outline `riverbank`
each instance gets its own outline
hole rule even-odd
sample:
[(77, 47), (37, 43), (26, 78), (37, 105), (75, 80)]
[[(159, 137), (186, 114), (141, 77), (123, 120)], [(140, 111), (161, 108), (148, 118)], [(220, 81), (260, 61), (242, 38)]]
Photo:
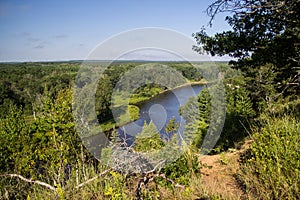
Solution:
[(171, 91), (173, 91), (184, 87), (198, 85), (205, 85), (209, 84), (205, 81), (199, 81), (195, 82), (196, 81), (192, 82), (188, 82), (184, 84), (177, 86), (173, 88), (163, 90), (152, 96), (145, 99), (143, 99), (139, 101), (131, 101), (130, 103), (131, 105), (135, 105), (139, 107), (149, 101), (150, 101), (160, 95), (163, 95)]
[[(120, 127), (121, 126), (125, 125), (134, 121), (140, 118), (140, 110), (138, 106), (134, 105), (128, 105), (128, 109), (124, 111), (126, 113), (119, 115), (118, 122), (122, 125), (117, 125), (117, 124), (114, 119), (109, 120), (100, 124), (101, 128), (103, 132), (109, 132)], [(127, 117), (130, 116), (129, 118)]]

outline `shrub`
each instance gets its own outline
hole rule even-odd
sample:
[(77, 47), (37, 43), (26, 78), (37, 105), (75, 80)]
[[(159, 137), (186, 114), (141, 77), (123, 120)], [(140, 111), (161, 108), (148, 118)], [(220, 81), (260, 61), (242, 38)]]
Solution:
[(299, 119), (289, 116), (285, 116), (281, 118), (269, 117), (264, 116), (265, 123), (266, 123), (262, 129), (253, 134), (253, 142), (250, 147), (250, 149), (246, 154), (242, 164), (241, 178), (245, 185), (248, 193), (254, 195), (260, 199), (300, 199), (300, 192), (299, 188), (300, 182), (300, 126)]

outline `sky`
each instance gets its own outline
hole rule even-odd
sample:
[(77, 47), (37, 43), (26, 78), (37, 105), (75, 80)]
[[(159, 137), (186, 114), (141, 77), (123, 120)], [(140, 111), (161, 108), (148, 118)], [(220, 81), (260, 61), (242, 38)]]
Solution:
[[(212, 0), (191, 0), (187, 1), (167, 0), (153, 0), (149, 1), (125, 0), (42, 0), (0, 0), (0, 62), (23, 61), (46, 61), (79, 60), (86, 59), (100, 45), (107, 42), (105, 51), (109, 52), (117, 48), (115, 41), (113, 48), (108, 41), (112, 41), (114, 37), (119, 36), (129, 31), (130, 33), (135, 34), (134, 30), (140, 30), (147, 27), (172, 31), (182, 34), (194, 42), (191, 34), (200, 30), (202, 26), (207, 26), (207, 33), (213, 34), (230, 28), (225, 21), (225, 15), (221, 15), (216, 18), (212, 27), (208, 27), (209, 17), (206, 15), (205, 10)], [(127, 56), (128, 59), (144, 59), (143, 51), (131, 57)], [(129, 46), (130, 40), (123, 39), (124, 41), (119, 44), (119, 47), (124, 49)], [(149, 34), (144, 37), (152, 37), (152, 40), (163, 41), (161, 37), (154, 38), (154, 34)], [(99, 55), (98, 59), (114, 59), (117, 55), (102, 57)], [(198, 58), (192, 53), (192, 44), (187, 53), (193, 55), (192, 59), (197, 60)], [(229, 57), (221, 58), (216, 59), (225, 60)], [(145, 53), (151, 54), (152, 50)], [(178, 50), (179, 51), (181, 47), (177, 45)]]

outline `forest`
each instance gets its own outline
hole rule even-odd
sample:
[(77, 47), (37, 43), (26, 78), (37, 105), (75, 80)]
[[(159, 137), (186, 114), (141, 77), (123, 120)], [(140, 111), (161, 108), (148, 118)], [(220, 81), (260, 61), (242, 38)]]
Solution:
[[(117, 131), (118, 127), (140, 118), (139, 106), (164, 91), (172, 89), (163, 85), (148, 83), (137, 89), (131, 94), (128, 107), (119, 106), (123, 103), (121, 96), (114, 97), (116, 104), (112, 105), (113, 90), (122, 76), (132, 69), (149, 62), (116, 61), (109, 64), (100, 77), (95, 94), (95, 113), (102, 130), (108, 139), (108, 146), (102, 149), (101, 160), (95, 158), (82, 141), (76, 125), (76, 116), (74, 116), (74, 87), (84, 87), (90, 80), (77, 75), (83, 63), (78, 61), (60, 62), (36, 62), (0, 63), (0, 199), (300, 199), (300, 101), (299, 97), (300, 87), (299, 47), (300, 41), (299, 12), (300, 2), (296, 0), (286, 1), (236, 0), (216, 0), (206, 9), (212, 23), (216, 15), (230, 11), (235, 14), (225, 19), (233, 29), (209, 36), (204, 29), (192, 35), (198, 44), (192, 48), (197, 52), (220, 56), (229, 55), (234, 59), (229, 62), (155, 62), (152, 69), (168, 66), (183, 76), (186, 82), (202, 84), (203, 88), (198, 96), (190, 98), (179, 110), (180, 115), (186, 120), (186, 136), (192, 138), (184, 152), (177, 159), (162, 167), (158, 166), (138, 174), (124, 170), (123, 162), (116, 167), (111, 167), (113, 152), (118, 152), (119, 147), (125, 148)], [(152, 122), (144, 125), (141, 133), (135, 139), (132, 146), (126, 147), (136, 155), (156, 152), (178, 142), (172, 137), (167, 141), (163, 139)], [(201, 146), (212, 130), (216, 130), (219, 123), (224, 123), (221, 133), (213, 148), (203, 156)], [(223, 122), (213, 114), (216, 108), (213, 99), (221, 88), (225, 90)], [(165, 132), (175, 136), (180, 125), (172, 118), (165, 128)], [(222, 79), (217, 83), (218, 76), (208, 81), (206, 74), (213, 66), (217, 67)], [(234, 188), (222, 188), (218, 181), (229, 177)], [(85, 64), (102, 69), (105, 61)], [(119, 118), (114, 118), (113, 106), (118, 107)], [(205, 160), (217, 158), (216, 162), (212, 164)], [(178, 77), (172, 76), (170, 80), (176, 82)], [(216, 175), (207, 175), (211, 170)], [(125, 117), (124, 113), (129, 113), (130, 118)]]

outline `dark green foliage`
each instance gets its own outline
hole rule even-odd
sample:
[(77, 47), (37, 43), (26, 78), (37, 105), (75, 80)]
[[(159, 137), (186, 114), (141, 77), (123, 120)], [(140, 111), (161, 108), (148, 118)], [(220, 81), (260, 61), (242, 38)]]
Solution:
[(11, 172), (15, 171), (16, 165), (16, 158), (26, 144), (26, 139), (29, 138), (24, 138), (24, 134), (28, 129), (26, 125), (24, 116), (22, 108), (19, 108), (15, 105), (11, 103), (8, 108), (8, 112), (4, 118), (0, 119), (0, 139), (1, 143), (0, 148), (0, 173)]
[[(28, 63), (6, 64), (0, 64), (0, 111), (4, 110), (8, 107), (9, 101), (11, 101), (18, 106), (22, 106), (26, 115), (32, 115), (32, 106), (35, 102), (38, 97), (45, 91), (51, 91), (53, 97), (62, 89), (68, 88), (73, 82), (79, 67), (79, 63), (58, 63)], [(6, 112), (1, 112), (0, 116)]]
[(178, 123), (175, 122), (175, 118), (173, 117), (168, 123), (166, 127), (165, 128), (166, 133), (170, 136), (172, 136), (172, 135), (177, 133), (178, 130), (180, 125), (178, 121)]
[(199, 149), (201, 147), (203, 140), (204, 137), (207, 132), (208, 127), (210, 122), (211, 114), (211, 100), (208, 88), (204, 88), (200, 93), (198, 96), (196, 102), (194, 98), (195, 97), (190, 98), (186, 104), (181, 108), (180, 109), (180, 113), (182, 116), (186, 121), (187, 125), (186, 129), (186, 133), (185, 133), (188, 138), (187, 141), (193, 145), (191, 146), (193, 146)]
[(200, 71), (201, 70), (196, 69), (192, 64), (188, 63), (175, 63), (177, 64), (171, 63), (170, 66), (177, 70), (181, 72), (183, 76), (187, 78), (188, 80), (197, 81), (201, 80), (203, 77)]
[(199, 120), (206, 122), (204, 123), (208, 123), (210, 122), (211, 114), (211, 98), (209, 92), (210, 91), (206, 88), (202, 90), (198, 97), (199, 111), (199, 115), (197, 116)]
[(152, 84), (147, 84), (141, 87), (140, 87), (134, 91), (130, 100), (130, 103), (134, 104), (138, 104), (140, 100), (141, 101), (146, 100), (150, 98), (156, 96), (154, 95), (160, 94), (158, 93), (168, 88), (165, 87), (157, 84), (151, 83)]
[(225, 80), (226, 90), (226, 117), (225, 122), (220, 138), (214, 151), (219, 152), (233, 147), (247, 136), (248, 136), (249, 126), (251, 121), (255, 114), (248, 90), (246, 89), (245, 84), (244, 78), (241, 76), (236, 76), (229, 79), (229, 78)]
[(267, 104), (275, 102), (281, 94), (276, 91), (276, 89), (279, 85), (281, 88), (282, 84), (276, 83), (275, 77), (276, 78), (275, 66), (271, 64), (267, 64), (262, 66), (261, 66), (256, 69), (249, 69), (249, 74), (246, 78), (245, 76), (246, 87), (247, 87), (250, 92), (251, 90), (250, 96), (252, 100), (255, 111), (260, 112), (266, 109)]
[[(226, 19), (233, 30), (218, 33), (213, 36), (208, 36), (204, 29), (194, 35), (194, 36), (199, 45), (203, 45), (202, 48), (195, 47), (196, 51), (200, 52), (203, 50), (208, 52), (212, 55), (218, 55), (222, 56), (227, 54), (238, 59), (231, 62), (235, 68), (241, 69), (245, 76), (251, 78), (246, 80), (250, 90), (253, 100), (258, 101), (270, 97), (268, 90), (265, 95), (261, 87), (270, 80), (264, 79), (264, 75), (268, 77), (272, 76), (272, 87), (278, 92), (284, 95), (296, 94), (300, 92), (299, 87), (300, 78), (299, 73), (299, 47), (300, 39), (299, 34), (300, 26), (300, 2), (297, 0), (291, 0), (287, 1), (279, 0), (272, 1), (252, 0), (251, 1), (245, 0), (240, 1), (230, 0), (218, 0), (213, 2), (207, 11), (212, 18), (219, 13), (229, 11), (234, 11), (233, 16), (227, 16)], [(269, 64), (268, 71), (261, 71), (261, 67)]]
[(98, 88), (95, 95), (95, 105), (96, 113), (98, 117), (98, 121), (101, 123), (113, 118), (113, 116), (110, 108), (111, 104), (111, 98), (112, 94), (113, 86), (109, 78), (110, 77), (105, 76), (104, 78), (100, 79), (98, 84)]
[[(245, 81), (243, 77), (231, 72), (231, 69), (227, 69), (233, 77), (228, 76), (226, 71), (225, 76), (227, 77), (224, 82), (226, 93), (226, 114), (225, 123), (219, 140), (211, 153), (217, 153), (233, 147), (247, 136), (247, 129), (249, 126), (249, 122), (253, 117), (255, 113), (252, 107), (252, 104), (249, 93), (245, 86)], [(196, 104), (192, 97), (179, 111), (188, 124), (186, 128), (186, 135), (191, 138), (190, 140), (192, 145), (198, 149), (203, 145), (203, 140), (206, 135), (209, 128), (213, 129), (216, 125), (216, 119), (212, 120), (211, 112), (213, 108), (212, 101), (210, 92), (215, 92), (215, 88), (204, 88), (199, 94)]]

